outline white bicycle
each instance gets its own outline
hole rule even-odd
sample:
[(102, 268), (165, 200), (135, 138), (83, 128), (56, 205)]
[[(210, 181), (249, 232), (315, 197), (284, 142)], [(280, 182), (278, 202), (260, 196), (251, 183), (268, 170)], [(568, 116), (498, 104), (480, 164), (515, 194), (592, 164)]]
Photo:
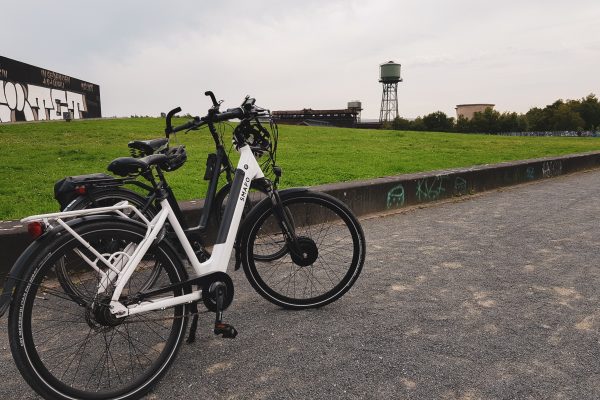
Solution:
[[(168, 369), (185, 337), (188, 320), (193, 317), (188, 340), (193, 341), (197, 324), (199, 302), (215, 313), (214, 333), (233, 338), (238, 332), (222, 320), (223, 311), (232, 303), (234, 292), (232, 280), (226, 272), (235, 243), (236, 255), (254, 289), (267, 300), (282, 307), (293, 309), (320, 307), (336, 300), (349, 290), (358, 277), (365, 259), (365, 240), (360, 224), (345, 205), (331, 196), (303, 189), (276, 190), (265, 176), (256, 157), (266, 154), (273, 161), (278, 133), (265, 127), (268, 112), (255, 106), (253, 99), (246, 98), (241, 107), (221, 112), (213, 96), (214, 105), (205, 117), (195, 119), (173, 130), (194, 129), (201, 125), (238, 118), (242, 121), (234, 131), (234, 142), (240, 155), (230, 193), (210, 258), (204, 262), (199, 261), (165, 194), (158, 214), (150, 221), (134, 207), (125, 202), (109, 207), (32, 216), (24, 219), (32, 233), (38, 237), (19, 258), (7, 278), (0, 301), (0, 316), (9, 309), (9, 335), (12, 354), (17, 366), (27, 383), (46, 399), (139, 399), (152, 388)], [(240, 224), (251, 183), (262, 185), (268, 197), (255, 206)], [(193, 272), (190, 276), (173, 244), (174, 239), (182, 247)], [(167, 155), (161, 155), (147, 162), (164, 162)], [(133, 211), (138, 218), (129, 218)]]

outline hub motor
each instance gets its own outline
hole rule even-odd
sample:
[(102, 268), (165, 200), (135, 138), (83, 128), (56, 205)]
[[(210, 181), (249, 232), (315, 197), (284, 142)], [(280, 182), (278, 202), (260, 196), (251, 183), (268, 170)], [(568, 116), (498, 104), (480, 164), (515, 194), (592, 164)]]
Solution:
[(294, 263), (302, 267), (310, 266), (317, 260), (318, 256), (318, 249), (315, 243), (311, 238), (301, 236), (297, 239), (299, 247), (301, 251), (301, 254), (297, 254), (291, 250), (290, 253), (291, 257)]

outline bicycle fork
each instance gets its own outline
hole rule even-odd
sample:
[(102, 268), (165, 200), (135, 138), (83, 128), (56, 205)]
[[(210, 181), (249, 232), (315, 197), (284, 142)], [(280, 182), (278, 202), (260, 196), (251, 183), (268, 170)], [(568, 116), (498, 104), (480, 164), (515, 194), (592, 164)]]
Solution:
[(313, 257), (317, 250), (313, 240), (307, 237), (298, 236), (296, 233), (296, 227), (291, 214), (288, 209), (284, 206), (280, 196), (276, 189), (270, 189), (269, 193), (271, 200), (274, 213), (293, 262), (298, 265), (303, 266), (310, 265), (314, 261)]

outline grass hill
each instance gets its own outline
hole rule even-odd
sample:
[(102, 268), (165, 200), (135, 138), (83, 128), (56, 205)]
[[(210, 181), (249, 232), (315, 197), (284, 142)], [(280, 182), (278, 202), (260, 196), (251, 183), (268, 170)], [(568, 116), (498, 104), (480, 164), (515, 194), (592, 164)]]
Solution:
[[(282, 187), (307, 186), (333, 182), (357, 180), (406, 173), (467, 166), (596, 150), (600, 150), (600, 138), (513, 137), (426, 132), (417, 132), (290, 126), (281, 125), (279, 140), (278, 163), (283, 169)], [(36, 213), (57, 211), (57, 204), (53, 198), (53, 183), (64, 176), (106, 171), (107, 164), (114, 158), (128, 155), (127, 144), (129, 140), (162, 137), (164, 121), (157, 118), (131, 118), (64, 122), (28, 123), (0, 125), (0, 219), (15, 219)], [(186, 145), (189, 158), (185, 166), (169, 175), (168, 179), (180, 201), (203, 197), (207, 186), (203, 179), (206, 155), (215, 148), (206, 129), (178, 135), (177, 142)], [(224, 126), (226, 138), (230, 135), (231, 126)], [(178, 125), (186, 120), (182, 119), (173, 122)]]

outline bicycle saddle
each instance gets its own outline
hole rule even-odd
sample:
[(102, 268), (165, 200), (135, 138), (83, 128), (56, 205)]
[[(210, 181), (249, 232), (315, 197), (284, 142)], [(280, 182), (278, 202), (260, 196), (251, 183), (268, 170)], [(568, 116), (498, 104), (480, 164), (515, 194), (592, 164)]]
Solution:
[(111, 172), (120, 176), (126, 176), (132, 174), (139, 174), (148, 170), (150, 166), (165, 162), (169, 158), (164, 154), (154, 154), (142, 158), (124, 157), (117, 158), (110, 163), (107, 168)]
[(160, 150), (164, 150), (168, 146), (169, 140), (166, 138), (157, 138), (159, 139), (141, 140), (135, 140), (128, 143), (128, 148), (139, 150), (144, 156), (150, 155)]

